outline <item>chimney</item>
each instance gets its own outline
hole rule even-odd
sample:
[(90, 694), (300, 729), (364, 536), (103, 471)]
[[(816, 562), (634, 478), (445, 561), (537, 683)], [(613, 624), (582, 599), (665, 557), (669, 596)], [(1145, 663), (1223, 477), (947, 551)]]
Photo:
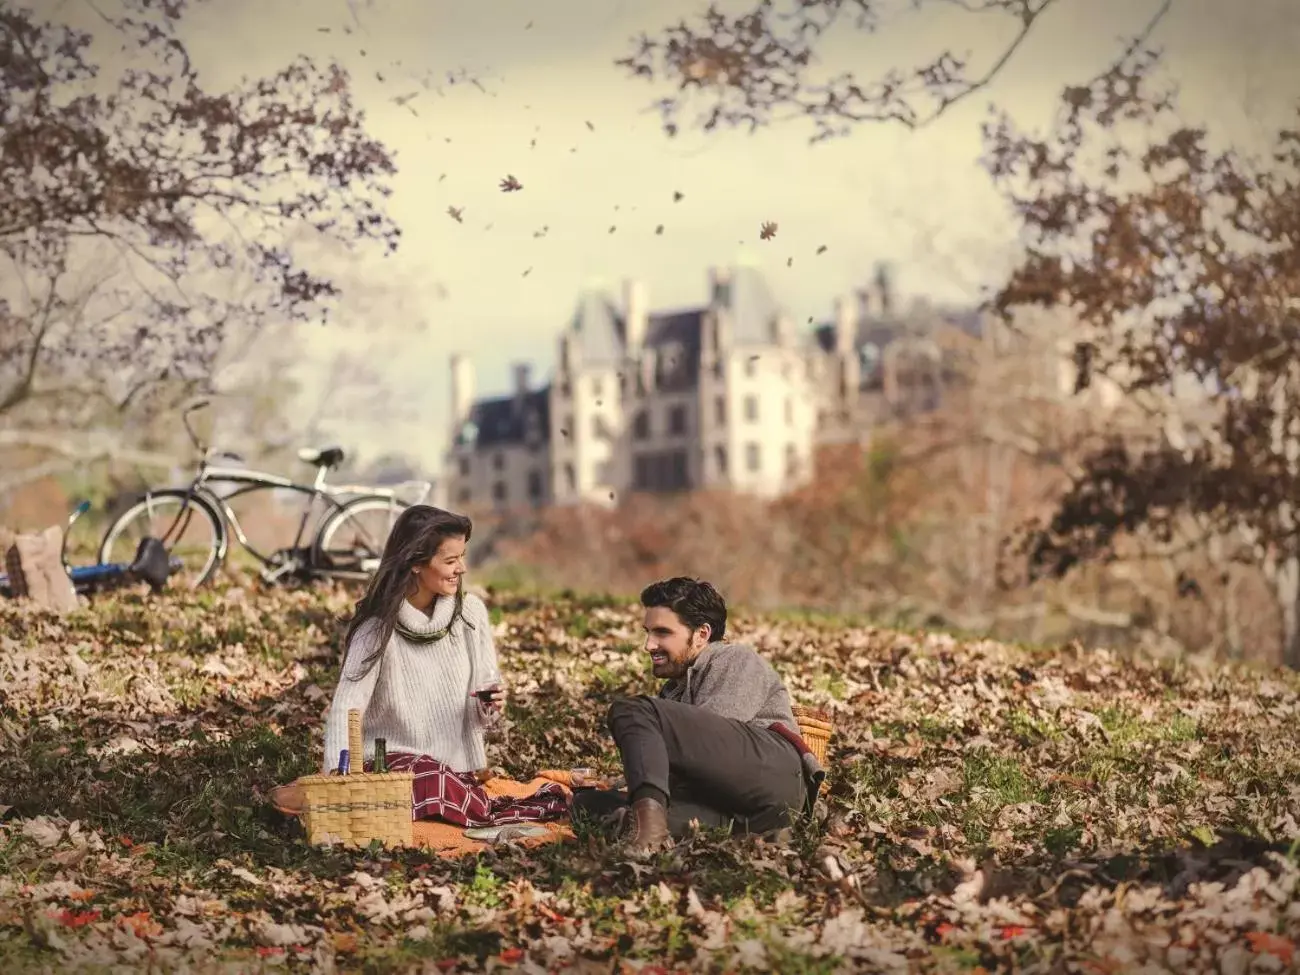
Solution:
[(834, 326), (835, 344), (837, 352), (846, 353), (851, 351), (856, 340), (856, 329), (857, 323), (853, 308), (851, 297), (842, 296), (836, 298), (834, 304), (835, 319)]
[(781, 313), (778, 317), (775, 323), (775, 339), (777, 344), (783, 347), (790, 347), (794, 341), (794, 328), (793, 323), (788, 314)]
[(727, 268), (710, 267), (708, 272), (709, 286), (709, 305), (729, 305), (729, 297), (726, 293), (730, 280), (730, 272)]
[(517, 398), (521, 399), (529, 392), (530, 364), (525, 362), (515, 364), (514, 369), (514, 380), (515, 394)]
[(472, 364), (466, 356), (457, 352), (450, 357), (451, 375), (451, 415), (453, 427), (457, 429), (469, 418), (475, 395), (474, 384), (475, 378)]
[(645, 284), (641, 281), (630, 279), (624, 282), (624, 312), (626, 332), (626, 351), (632, 357), (640, 352), (645, 340), (648, 321), (648, 302)]
[(861, 289), (857, 291), (857, 295), (859, 306), (859, 317), (864, 320), (869, 320), (872, 316), (872, 297), (870, 289)]

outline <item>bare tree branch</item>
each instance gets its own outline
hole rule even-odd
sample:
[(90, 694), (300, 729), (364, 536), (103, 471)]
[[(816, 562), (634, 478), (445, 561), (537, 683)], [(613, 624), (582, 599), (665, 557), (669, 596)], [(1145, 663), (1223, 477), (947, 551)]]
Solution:
[[(855, 125), (873, 122), (895, 123), (914, 130), (933, 124), (956, 105), (989, 88), (1015, 58), (1042, 18), (1059, 0), (908, 0), (790, 0), (778, 11), (775, 0), (759, 0), (748, 12), (728, 17), (711, 5), (695, 25), (683, 21), (662, 30), (655, 38), (643, 33), (634, 39), (632, 53), (614, 62), (634, 76), (671, 85), (676, 91), (655, 102), (668, 135), (677, 134), (691, 105), (701, 105), (691, 124), (707, 132), (720, 127), (744, 126), (750, 129), (799, 119), (813, 123), (813, 142), (849, 133)], [(973, 73), (967, 60), (949, 47), (912, 66), (894, 66), (867, 80), (849, 71), (817, 81), (813, 72), (826, 37), (850, 11), (856, 13), (852, 27), (875, 34), (888, 18), (881, 12), (892, 7), (900, 15), (920, 16), (924, 10), (946, 7), (971, 16), (991, 15), (1015, 21), (1015, 33), (981, 73)], [(1151, 36), (1173, 0), (1163, 0), (1155, 15), (1113, 63), (1122, 63)]]

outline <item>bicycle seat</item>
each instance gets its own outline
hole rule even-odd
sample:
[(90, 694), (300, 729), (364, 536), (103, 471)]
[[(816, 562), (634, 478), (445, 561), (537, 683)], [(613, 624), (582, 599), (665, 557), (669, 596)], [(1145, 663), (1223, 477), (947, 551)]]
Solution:
[(299, 450), (297, 455), (303, 461), (308, 464), (319, 467), (334, 468), (341, 464), (346, 456), (342, 447), (334, 446), (320, 448), (304, 448)]

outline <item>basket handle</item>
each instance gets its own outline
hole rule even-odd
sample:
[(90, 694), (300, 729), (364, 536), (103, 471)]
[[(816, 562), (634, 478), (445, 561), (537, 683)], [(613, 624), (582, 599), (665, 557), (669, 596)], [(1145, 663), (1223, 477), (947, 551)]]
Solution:
[(359, 772), (362, 771), (364, 757), (362, 731), (362, 710), (355, 708), (348, 710), (348, 730), (349, 766)]

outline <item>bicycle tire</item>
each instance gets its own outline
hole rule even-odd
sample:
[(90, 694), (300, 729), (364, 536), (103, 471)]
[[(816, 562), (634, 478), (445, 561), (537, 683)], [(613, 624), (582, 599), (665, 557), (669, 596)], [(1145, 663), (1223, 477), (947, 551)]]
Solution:
[(202, 514), (206, 518), (213, 530), (213, 539), (208, 556), (190, 588), (197, 589), (210, 582), (226, 556), (228, 547), (228, 532), (218, 504), (202, 492), (194, 492), (183, 489), (161, 489), (147, 492), (134, 502), (108, 526), (100, 545), (97, 558), (100, 563), (107, 562), (112, 544), (130, 522), (139, 517), (140, 513), (148, 510), (149, 505), (163, 499), (168, 501), (175, 500)]
[[(312, 550), (313, 570), (321, 574), (341, 578), (368, 579), (374, 572), (373, 568), (367, 570), (364, 565), (353, 568), (333, 567), (329, 564), (332, 560), (326, 550), (334, 535), (351, 519), (369, 510), (392, 510), (398, 513), (410, 507), (410, 503), (382, 495), (364, 495), (350, 500), (332, 512), (322, 521), (313, 541)], [(388, 539), (388, 532), (377, 543), (378, 552), (371, 552), (376, 564)]]

